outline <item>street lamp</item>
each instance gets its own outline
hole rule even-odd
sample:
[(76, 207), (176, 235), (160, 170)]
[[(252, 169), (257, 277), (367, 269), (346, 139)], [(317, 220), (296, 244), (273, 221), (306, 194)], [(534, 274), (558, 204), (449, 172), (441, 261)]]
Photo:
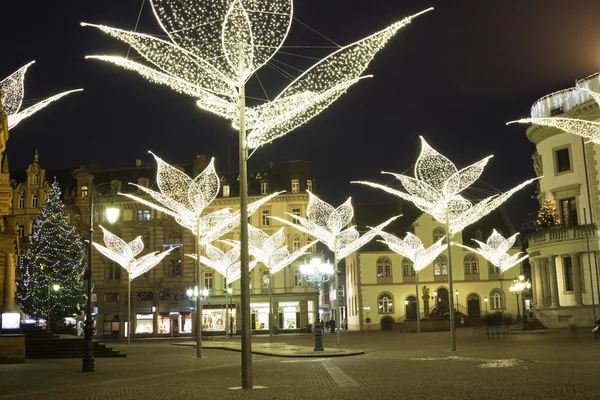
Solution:
[(329, 262), (323, 263), (321, 259), (317, 258), (310, 259), (310, 264), (305, 263), (300, 267), (300, 271), (304, 280), (315, 288), (316, 296), (316, 303), (315, 316), (316, 320), (315, 325), (315, 346), (314, 351), (324, 351), (322, 343), (322, 328), (319, 318), (319, 301), (320, 289), (323, 284), (329, 280), (334, 273), (334, 268)]
[(457, 290), (455, 291), (456, 299), (456, 305), (455, 312), (458, 312), (459, 306), (458, 299), (459, 291)]
[[(202, 319), (202, 301), (208, 297), (209, 292), (206, 287), (199, 291), (198, 286), (193, 287), (195, 288), (188, 288), (186, 292), (189, 298), (196, 298), (196, 306), (197, 322), (197, 327), (202, 327), (201, 323)], [(197, 346), (201, 349), (202, 341), (202, 335), (200, 330), (197, 334)]]
[(486, 297), (484, 297), (484, 300), (486, 312), (485, 314), (487, 319), (488, 313), (488, 298)]
[(95, 372), (95, 360), (93, 354), (93, 347), (94, 323), (92, 315), (92, 270), (93, 248), (94, 204), (95, 196), (103, 192), (112, 196), (112, 205), (105, 210), (108, 222), (112, 224), (117, 221), (119, 213), (119, 209), (114, 206), (114, 199), (118, 190), (117, 186), (110, 182), (106, 182), (95, 186), (92, 191), (89, 197), (89, 234), (88, 257), (88, 264), (83, 278), (87, 281), (87, 297), (86, 316), (84, 328), (85, 333), (84, 354), (82, 361), (82, 372)]
[[(517, 322), (521, 321), (526, 323), (527, 319), (525, 314), (525, 310), (524, 293), (530, 289), (531, 285), (529, 281), (525, 279), (524, 275), (520, 275), (519, 277), (514, 279), (512, 284), (509, 289), (512, 293), (516, 295), (517, 301)], [(523, 309), (523, 316), (521, 320), (520, 312), (519, 295), (521, 295)]]
[[(232, 292), (232, 288), (228, 285), (226, 283), (226, 287), (225, 318), (225, 336), (227, 341), (229, 339), (229, 335), (233, 335), (232, 330), (234, 329), (230, 329), (229, 302), (229, 300), (231, 297)], [(231, 321), (231, 325), (233, 326), (233, 321)]]

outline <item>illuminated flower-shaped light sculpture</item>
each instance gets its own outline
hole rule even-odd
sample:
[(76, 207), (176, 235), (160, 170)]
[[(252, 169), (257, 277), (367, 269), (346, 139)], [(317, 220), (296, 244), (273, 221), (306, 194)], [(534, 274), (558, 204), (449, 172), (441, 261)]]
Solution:
[[(284, 228), (279, 229), (277, 232), (270, 236), (261, 230), (249, 225), (249, 237), (248, 241), (249, 247), (249, 252), (256, 260), (267, 267), (269, 274), (268, 278), (269, 296), (269, 320), (270, 342), (272, 342), (273, 325), (272, 310), (272, 279), (273, 275), (292, 263), (303, 255), (307, 254), (307, 250), (318, 241), (315, 241), (291, 253), (284, 244), (285, 242)], [(238, 246), (241, 243), (233, 241), (231, 244)]]
[[(413, 203), (421, 210), (433, 216), (436, 220), (445, 224), (449, 237), (488, 214), (502, 204), (513, 194), (536, 179), (527, 180), (509, 191), (502, 194), (489, 197), (475, 204), (465, 198), (460, 194), (478, 179), (491, 156), (460, 170), (447, 158), (436, 151), (421, 137), (422, 151), (415, 165), (415, 178), (400, 174), (388, 173), (396, 177), (401, 182), (407, 193), (380, 184), (368, 182), (355, 182), (381, 189)], [(448, 252), (448, 269), (449, 291), (453, 293), (451, 246), (447, 246)], [(455, 315), (451, 311), (450, 316), (451, 348), (456, 351), (455, 332)], [(454, 310), (453, 297), (449, 296), (449, 308)]]
[(74, 92), (82, 91), (84, 89), (79, 89), (67, 91), (57, 94), (37, 103), (31, 107), (21, 110), (24, 94), (24, 80), (26, 71), (36, 61), (32, 61), (19, 69), (0, 82), (0, 91), (1, 95), (0, 104), (0, 111), (6, 114), (8, 118), (8, 128), (12, 129), (20, 122), (60, 98)]
[(421, 270), (432, 263), (440, 253), (444, 251), (447, 245), (443, 243), (444, 237), (439, 240), (430, 247), (426, 249), (419, 238), (410, 232), (407, 233), (405, 239), (403, 240), (387, 232), (379, 231), (379, 235), (385, 240), (379, 242), (386, 243), (392, 251), (412, 261), (415, 274), (416, 291), (417, 317), (417, 332), (420, 333), (420, 312), (418, 292), (418, 275)]
[[(127, 243), (119, 237), (113, 234), (100, 225), (103, 231), (103, 239), (106, 247), (93, 242), (94, 247), (102, 254), (120, 265), (128, 271), (128, 295), (131, 300), (131, 281), (137, 277), (148, 271), (164, 259), (175, 247), (173, 247), (163, 252), (156, 251), (148, 254), (137, 259), (135, 257), (142, 252), (144, 245), (142, 240), (139, 236), (130, 242)], [(127, 332), (128, 344), (130, 344), (130, 328), (131, 324), (130, 311), (130, 301), (128, 301), (128, 321)]]
[[(527, 118), (509, 122), (506, 124), (521, 123), (528, 123), (558, 128), (566, 132), (580, 136), (596, 144), (600, 144), (600, 122), (583, 120), (575, 118), (555, 117), (533, 117), (531, 118)], [(600, 105), (600, 94), (581, 87), (580, 90), (586, 93), (590, 96)]]
[[(515, 243), (518, 233), (517, 233), (506, 239), (494, 229), (492, 235), (487, 239), (486, 243), (473, 239), (480, 247), (478, 250), (464, 245), (459, 245), (462, 247), (481, 255), (492, 264), (499, 268), (501, 274), (528, 258), (528, 254), (521, 257), (522, 251), (511, 255), (508, 252)], [(503, 304), (502, 308), (504, 317), (505, 303), (505, 295), (503, 289), (503, 279), (500, 279), (501, 290), (503, 298)]]
[[(153, 154), (157, 164), (157, 183), (159, 192), (136, 184), (132, 184), (155, 200), (157, 203), (141, 198), (132, 194), (121, 194), (137, 201), (174, 218), (177, 223), (191, 231), (196, 237), (196, 254), (201, 254), (203, 246), (219, 238), (240, 224), (240, 211), (232, 212), (228, 209), (223, 209), (204, 215), (204, 210), (211, 204), (218, 194), (220, 183), (219, 178), (214, 168), (214, 159), (212, 159), (206, 169), (194, 179), (172, 166)], [(278, 192), (264, 197), (248, 206), (247, 211), (249, 215), (256, 211), (261, 205), (282, 192)], [(201, 358), (201, 320), (197, 317), (197, 355)], [(201, 269), (199, 259), (196, 263), (197, 286), (201, 288)]]
[[(150, 0), (155, 15), (170, 40), (162, 40), (151, 36), (98, 25), (82, 23), (83, 26), (93, 26), (112, 36), (129, 44), (153, 67), (115, 56), (91, 56), (87, 57), (110, 62), (138, 73), (153, 82), (165, 85), (179, 92), (196, 98), (200, 108), (229, 119), (235, 127), (239, 127), (239, 98), (245, 94), (243, 88), (249, 78), (275, 55), (287, 37), (293, 17), (293, 0)], [(420, 13), (401, 20), (382, 30), (354, 43), (341, 48), (316, 64), (296, 79), (272, 101), (246, 110), (245, 129), (249, 130), (248, 143), (250, 148), (259, 147), (303, 124), (321, 112), (361, 78), (362, 74), (378, 51), (382, 49), (398, 30), (411, 22)]]
[[(315, 237), (326, 245), (334, 254), (335, 283), (336, 291), (339, 286), (339, 279), (337, 271), (338, 261), (349, 255), (367, 243), (376, 236), (378, 232), (399, 216), (394, 217), (377, 226), (361, 236), (355, 226), (345, 228), (352, 220), (354, 213), (350, 198), (336, 209), (329, 204), (319, 199), (312, 192), (308, 191), (310, 198), (307, 208), (307, 217), (303, 218), (297, 215), (288, 213), (299, 225), (275, 216), (271, 218), (309, 234)], [(339, 297), (337, 301), (336, 321), (341, 321), (340, 316)], [(338, 328), (337, 345), (341, 346), (340, 331)]]

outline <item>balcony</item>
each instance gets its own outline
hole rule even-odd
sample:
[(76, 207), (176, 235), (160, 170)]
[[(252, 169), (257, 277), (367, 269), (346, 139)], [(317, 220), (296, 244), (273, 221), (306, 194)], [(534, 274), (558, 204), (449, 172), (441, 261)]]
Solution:
[(581, 240), (585, 240), (587, 231), (587, 236), (590, 240), (594, 240), (598, 238), (597, 230), (595, 224), (590, 224), (586, 225), (579, 225), (568, 227), (559, 227), (536, 232), (527, 236), (527, 243), (529, 248), (551, 244), (555, 244), (561, 242)]

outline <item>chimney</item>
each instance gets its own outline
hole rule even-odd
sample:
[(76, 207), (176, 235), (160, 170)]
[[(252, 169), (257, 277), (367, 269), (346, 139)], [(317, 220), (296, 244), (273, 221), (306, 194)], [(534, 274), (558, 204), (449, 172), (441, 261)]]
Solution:
[(193, 162), (193, 176), (195, 177), (199, 175), (207, 166), (207, 156), (203, 154), (198, 154), (200, 155), (196, 155), (196, 159)]
[(135, 165), (136, 167), (140, 167), (143, 166), (143, 163), (141, 159), (136, 159), (135, 161)]

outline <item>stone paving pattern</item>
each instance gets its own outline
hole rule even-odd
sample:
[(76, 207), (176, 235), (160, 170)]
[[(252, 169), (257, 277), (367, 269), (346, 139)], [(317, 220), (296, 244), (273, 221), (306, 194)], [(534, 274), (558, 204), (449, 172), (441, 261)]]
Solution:
[[(342, 357), (282, 357), (267, 355), (253, 355), (253, 381), (255, 389), (233, 390), (241, 385), (241, 361), (240, 352), (211, 348), (210, 340), (204, 340), (203, 359), (196, 359), (194, 346), (174, 346), (175, 340), (133, 340), (130, 346), (121, 341), (106, 341), (110, 345), (128, 354), (127, 358), (96, 358), (96, 373), (81, 373), (81, 359), (27, 360), (26, 364), (0, 365), (0, 399), (145, 399), (322, 399), (571, 399), (591, 399), (600, 396), (600, 339), (594, 339), (589, 329), (577, 331), (545, 330), (538, 333), (514, 333), (507, 331), (464, 328), (457, 331), (457, 352), (451, 352), (449, 332), (414, 333), (384, 332), (342, 332), (342, 349), (362, 350), (365, 354)], [(314, 336), (310, 334), (275, 335), (274, 342), (294, 349), (314, 345)], [(288, 347), (268, 345), (268, 337), (255, 336), (253, 340), (254, 347), (275, 348)], [(336, 335), (324, 334), (325, 349), (336, 349)]]

